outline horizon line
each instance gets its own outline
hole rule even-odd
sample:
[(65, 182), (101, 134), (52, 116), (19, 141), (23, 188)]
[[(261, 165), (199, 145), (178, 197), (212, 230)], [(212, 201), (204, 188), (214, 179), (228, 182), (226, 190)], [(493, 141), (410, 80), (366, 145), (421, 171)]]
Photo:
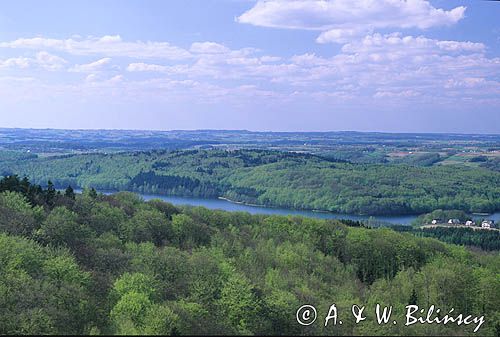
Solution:
[(279, 134), (292, 133), (304, 134), (309, 133), (316, 133), (320, 134), (333, 133), (361, 133), (370, 134), (368, 133), (377, 134), (403, 134), (426, 135), (459, 135), (500, 136), (500, 133), (474, 133), (452, 132), (416, 132), (394, 131), (369, 131), (347, 130), (312, 131), (283, 131), (261, 130), (235, 129), (165, 129), (132, 129), (110, 128), (68, 128), (46, 127), (47, 128), (39, 127), (4, 127), (0, 126), (0, 130), (25, 130), (48, 131), (112, 131), (135, 132), (207, 132), (205, 131), (214, 132), (236, 132), (259, 133), (275, 133)]

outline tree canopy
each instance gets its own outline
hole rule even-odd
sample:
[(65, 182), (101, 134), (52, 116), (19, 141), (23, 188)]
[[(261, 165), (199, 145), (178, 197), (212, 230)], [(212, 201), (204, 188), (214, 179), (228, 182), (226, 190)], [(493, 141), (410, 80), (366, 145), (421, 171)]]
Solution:
[[(487, 321), (478, 333), (495, 337), (500, 330), (500, 268), (498, 252), (473, 251), (461, 246), (386, 228), (375, 229), (349, 225), (354, 223), (292, 216), (266, 216), (237, 212), (233, 213), (199, 207), (179, 207), (156, 200), (146, 202), (128, 191), (106, 196), (88, 190), (74, 196), (56, 193), (52, 204), (42, 197), (48, 191), (28, 183), (28, 190), (3, 190), (0, 196), (0, 334), (114, 334), (195, 335), (232, 334), (281, 335), (298, 334), (345, 335), (472, 335), (471, 327), (452, 325), (379, 326), (372, 320), (362, 324), (354, 324), (353, 318), (346, 315), (344, 325), (325, 325), (320, 323), (307, 327), (299, 325), (295, 319), (296, 310), (303, 304), (312, 303), (323, 316), (333, 302), (341, 312), (349, 312), (352, 304), (366, 305), (373, 310), (375, 304), (393, 305), (401, 321), (405, 306), (412, 302), (425, 308), (434, 303), (444, 311), (452, 308), (464, 314), (485, 315)], [(28, 196), (31, 189), (37, 191), (31, 202)]]

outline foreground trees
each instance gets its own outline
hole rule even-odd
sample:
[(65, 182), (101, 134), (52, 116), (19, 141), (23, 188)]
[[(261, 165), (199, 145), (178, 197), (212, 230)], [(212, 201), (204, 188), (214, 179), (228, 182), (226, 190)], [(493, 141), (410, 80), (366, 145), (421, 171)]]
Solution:
[(95, 318), (92, 309), (93, 296), (91, 292), (93, 282), (90, 273), (83, 271), (69, 251), (41, 246), (32, 241), (26, 239), (0, 234), (0, 273), (2, 277), (0, 281), (0, 330), (2, 334), (56, 334), (60, 333), (75, 334), (82, 333)]
[[(36, 202), (30, 202), (22, 191), (3, 191), (0, 197), (0, 334), (153, 334), (157, 335), (260, 334), (307, 334), (348, 335), (352, 334), (431, 335), (471, 334), (471, 328), (453, 325), (379, 326), (372, 319), (357, 325), (347, 314), (353, 304), (366, 305), (372, 313), (376, 303), (394, 306), (398, 320), (403, 321), (404, 307), (410, 303), (425, 307), (435, 304), (445, 310), (454, 309), (465, 314), (486, 315), (486, 322), (480, 331), (481, 335), (497, 335), (500, 330), (499, 251), (474, 253), (462, 247), (391, 230), (347, 226), (339, 221), (310, 219), (299, 217), (266, 216), (214, 211), (196, 207), (176, 207), (158, 200), (144, 202), (130, 192), (106, 196), (87, 191), (74, 197), (56, 194), (52, 206), (34, 194)], [(296, 310), (303, 304), (314, 304), (320, 315), (319, 322), (306, 328), (295, 321)], [(333, 302), (344, 314), (343, 325), (325, 327), (320, 321)]]

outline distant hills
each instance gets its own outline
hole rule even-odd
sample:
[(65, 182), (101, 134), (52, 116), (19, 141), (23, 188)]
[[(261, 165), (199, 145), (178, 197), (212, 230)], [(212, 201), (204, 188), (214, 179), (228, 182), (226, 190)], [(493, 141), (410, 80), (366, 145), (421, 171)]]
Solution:
[(500, 143), (500, 135), (413, 133), (388, 133), (347, 131), (329, 132), (255, 132), (243, 130), (185, 130), (163, 131), (119, 130), (71, 130), (49, 129), (18, 129), (0, 128), (0, 148), (38, 152), (96, 151), (103, 150), (111, 151), (130, 150), (203, 148), (211, 147), (236, 148), (253, 148), (276, 149), (311, 152), (332, 150), (340, 146), (386, 146), (399, 148), (413, 146), (444, 147), (452, 147), (472, 145), (483, 147), (498, 147)]

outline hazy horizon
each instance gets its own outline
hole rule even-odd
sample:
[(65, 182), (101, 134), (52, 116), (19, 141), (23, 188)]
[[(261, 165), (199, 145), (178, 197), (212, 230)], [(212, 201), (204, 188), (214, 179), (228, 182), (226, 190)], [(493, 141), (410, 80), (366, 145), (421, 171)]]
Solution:
[(59, 131), (118, 131), (149, 132), (201, 132), (205, 131), (214, 132), (238, 132), (261, 133), (366, 133), (389, 134), (446, 134), (469, 135), (477, 135), (486, 136), (490, 135), (495, 136), (500, 135), (500, 132), (496, 133), (474, 133), (452, 132), (402, 132), (392, 131), (394, 132), (385, 131), (367, 130), (369, 131), (347, 130), (326, 130), (322, 131), (316, 130), (286, 130), (282, 131), (264, 130), (234, 129), (139, 129), (129, 128), (131, 129), (109, 128), (56, 128), (48, 127), (44, 128), (18, 127), (4, 127), (0, 126), (0, 130), (37, 130), (41, 131), (45, 130), (50, 131), (50, 130)]

